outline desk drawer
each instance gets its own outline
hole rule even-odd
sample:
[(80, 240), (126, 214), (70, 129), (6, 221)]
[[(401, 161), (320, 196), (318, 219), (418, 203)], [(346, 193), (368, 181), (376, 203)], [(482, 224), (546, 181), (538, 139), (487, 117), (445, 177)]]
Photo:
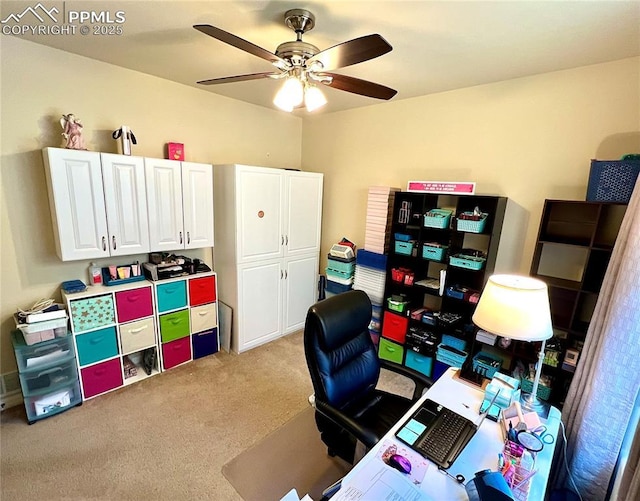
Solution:
[(81, 369), (81, 376), (85, 400), (86, 399), (119, 387), (123, 385), (123, 377), (120, 359), (117, 358), (112, 360)]
[(187, 296), (186, 281), (182, 280), (158, 285), (156, 289), (157, 293), (158, 311), (159, 313), (186, 307), (187, 305)]
[(201, 305), (207, 303), (213, 302), (216, 300), (215, 287), (215, 276), (211, 276), (207, 277), (197, 278), (189, 280), (189, 293), (190, 305), (193, 306)]
[(180, 364), (190, 361), (192, 357), (191, 350), (191, 340), (189, 336), (185, 338), (179, 339), (162, 345), (163, 365), (165, 371)]
[(190, 310), (191, 332), (199, 332), (217, 327), (216, 308), (216, 303), (212, 303), (196, 307)]
[(152, 296), (150, 287), (143, 287), (143, 288), (119, 292), (115, 294), (118, 317), (118, 321), (121, 323), (142, 318), (151, 316), (153, 313)]
[(88, 333), (82, 334), (76, 336), (77, 353), (79, 362), (81, 366), (90, 364), (113, 357), (118, 355), (118, 348), (116, 336), (116, 331), (115, 327), (110, 327)]
[(126, 354), (141, 350), (155, 345), (154, 321), (153, 318), (148, 318), (125, 324), (119, 326), (121, 344), (122, 348), (122, 353)]
[(166, 314), (160, 316), (160, 329), (162, 342), (169, 342), (184, 337), (189, 336), (190, 332), (189, 323), (189, 310), (182, 310), (177, 312)]

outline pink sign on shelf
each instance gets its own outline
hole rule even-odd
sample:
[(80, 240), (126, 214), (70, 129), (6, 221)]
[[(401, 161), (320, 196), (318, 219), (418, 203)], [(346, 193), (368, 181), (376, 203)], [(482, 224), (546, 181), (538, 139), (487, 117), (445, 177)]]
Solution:
[(407, 187), (408, 192), (443, 194), (450, 194), (471, 195), (475, 194), (475, 182), (453, 182), (431, 181), (409, 181)]

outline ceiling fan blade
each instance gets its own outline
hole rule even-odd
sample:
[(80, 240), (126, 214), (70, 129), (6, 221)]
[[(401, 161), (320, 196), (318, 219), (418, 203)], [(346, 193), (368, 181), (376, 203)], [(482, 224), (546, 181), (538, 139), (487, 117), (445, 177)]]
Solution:
[(326, 85), (333, 88), (373, 98), (388, 100), (395, 96), (397, 91), (388, 87), (368, 81), (348, 76), (332, 73), (321, 72), (316, 74), (321, 77), (328, 76), (332, 78), (331, 82), (322, 82)]
[(270, 72), (264, 72), (262, 73), (257, 73), (217, 78), (199, 81), (198, 80), (198, 84), (208, 85), (228, 83), (246, 81), (274, 77), (279, 75), (278, 73)]
[(201, 32), (221, 41), (275, 64), (280, 67), (287, 67), (288, 63), (283, 59), (271, 52), (243, 39), (216, 27), (205, 24), (201, 24), (192, 26)]
[(348, 66), (369, 60), (383, 55), (392, 50), (392, 46), (383, 38), (377, 34), (372, 34), (347, 41), (324, 50), (312, 57), (306, 63), (308, 68), (313, 62), (318, 61), (322, 64), (322, 71), (332, 70)]

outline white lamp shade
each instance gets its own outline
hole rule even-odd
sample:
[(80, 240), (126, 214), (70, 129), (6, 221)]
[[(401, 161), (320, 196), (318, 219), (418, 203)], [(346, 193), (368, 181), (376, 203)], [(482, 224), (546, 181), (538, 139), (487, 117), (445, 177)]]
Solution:
[(478, 327), (490, 333), (515, 340), (528, 341), (542, 341), (550, 338), (553, 334), (547, 285), (540, 280), (524, 276), (506, 275), (494, 275), (490, 277), (483, 291), (472, 319)]
[(292, 77), (288, 77), (276, 95), (273, 102), (279, 108), (285, 111), (291, 112), (293, 108), (301, 104), (302, 104), (304, 96), (304, 87), (302, 82), (294, 76)]
[(305, 95), (304, 100), (307, 111), (311, 112), (323, 106), (327, 103), (327, 99), (319, 88), (313, 85), (308, 85), (305, 90)]

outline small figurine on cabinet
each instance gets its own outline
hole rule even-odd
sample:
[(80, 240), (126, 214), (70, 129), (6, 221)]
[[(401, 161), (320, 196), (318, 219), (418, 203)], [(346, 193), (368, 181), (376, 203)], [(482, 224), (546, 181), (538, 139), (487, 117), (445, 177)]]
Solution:
[(63, 129), (62, 135), (66, 141), (65, 147), (68, 149), (85, 150), (84, 141), (82, 134), (82, 130), (83, 126), (80, 120), (76, 118), (74, 114), (61, 115), (60, 123)]

